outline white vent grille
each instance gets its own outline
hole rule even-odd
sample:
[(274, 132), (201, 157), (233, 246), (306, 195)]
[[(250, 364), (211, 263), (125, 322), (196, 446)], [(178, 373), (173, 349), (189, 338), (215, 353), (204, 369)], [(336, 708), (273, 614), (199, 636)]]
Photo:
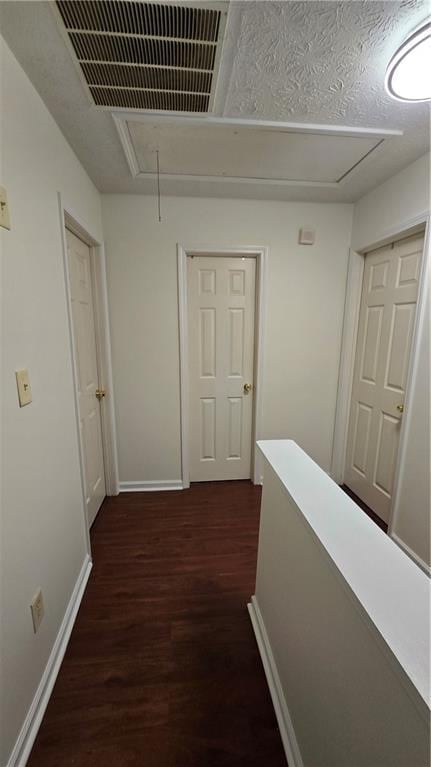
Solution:
[(71, 45), (92, 98), (97, 107), (127, 109), (204, 113), (209, 112), (213, 96), (226, 13), (206, 2), (206, 7), (190, 7), (165, 3), (133, 2), (122, 0), (57, 0), (57, 5)]

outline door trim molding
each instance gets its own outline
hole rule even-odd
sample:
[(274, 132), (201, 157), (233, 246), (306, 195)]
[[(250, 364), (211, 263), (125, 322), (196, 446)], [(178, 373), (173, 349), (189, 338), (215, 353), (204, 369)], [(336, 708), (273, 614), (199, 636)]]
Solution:
[(90, 545), (86, 515), (84, 471), (84, 463), (81, 446), (79, 423), (79, 409), (77, 395), (76, 359), (71, 309), (70, 278), (67, 248), (66, 229), (70, 230), (87, 244), (90, 248), (92, 275), (98, 371), (100, 380), (110, 395), (101, 403), (102, 440), (106, 488), (107, 495), (119, 495), (119, 482), (113, 383), (111, 349), (105, 254), (103, 242), (73, 210), (64, 200), (60, 192), (58, 193), (63, 255), (63, 263), (69, 331), (69, 338), (74, 387), (75, 412), (79, 449), (83, 503), (88, 540), (88, 551), (90, 551)]
[[(414, 380), (419, 359), (419, 333), (425, 318), (425, 285), (428, 266), (427, 248), (429, 244), (430, 216), (429, 211), (412, 219), (406, 220), (396, 227), (383, 233), (379, 239), (357, 250), (351, 250), (348, 269), (339, 375), (331, 469), (331, 476), (337, 484), (342, 484), (344, 480), (346, 451), (354, 367), (365, 256), (366, 252), (415, 233), (425, 226), (424, 246), (422, 260), (410, 361), (405, 395), (406, 411), (407, 417), (410, 410)], [(402, 418), (397, 461), (388, 530), (391, 537), (395, 514), (398, 507), (399, 482), (404, 466), (405, 441), (407, 418)]]
[[(407, 442), (406, 437), (410, 429), (414, 387), (418, 376), (420, 343), (422, 331), (426, 323), (430, 321), (427, 309), (427, 293), (430, 289), (429, 283), (431, 275), (431, 257), (430, 216), (425, 223), (424, 243), (418, 291), (418, 295), (412, 343), (412, 348), (406, 386), (405, 401), (405, 415), (402, 419), (399, 444), (394, 481), (394, 487), (388, 529), (389, 535), (400, 544), (400, 538), (395, 534), (394, 530), (399, 512), (400, 504), (400, 490), (406, 459)], [(430, 576), (430, 567), (403, 542), (402, 547), (407, 554)]]
[(429, 565), (420, 557), (394, 532), (388, 530), (391, 537), (404, 552), (431, 578), (431, 566)]
[(180, 415), (182, 480), (183, 488), (188, 488), (190, 483), (189, 440), (189, 370), (187, 310), (188, 306), (187, 285), (187, 256), (228, 257), (256, 257), (256, 296), (254, 374), (255, 386), (252, 435), (252, 457), (251, 478), (254, 484), (262, 484), (261, 458), (256, 447), (256, 441), (264, 436), (262, 431), (263, 387), (263, 369), (264, 335), (266, 308), (266, 277), (269, 248), (265, 246), (254, 247), (250, 246), (228, 248), (224, 247), (206, 245), (201, 247), (177, 244), (177, 250), (179, 329), (180, 385)]
[(345, 465), (352, 385), (359, 321), (360, 307), (365, 257), (357, 252), (351, 249), (349, 259), (345, 298), (344, 313), (337, 396), (331, 468), (330, 476), (339, 485), (343, 484)]

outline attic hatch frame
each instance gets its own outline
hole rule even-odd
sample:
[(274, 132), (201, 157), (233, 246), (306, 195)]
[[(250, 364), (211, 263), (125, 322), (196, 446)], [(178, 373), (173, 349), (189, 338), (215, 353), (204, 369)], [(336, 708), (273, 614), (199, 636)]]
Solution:
[[(217, 89), (230, 0), (215, 0), (210, 2), (189, 0), (188, 4), (179, 0), (109, 0), (109, 6), (113, 9), (120, 26), (125, 17), (115, 11), (121, 5), (159, 8), (169, 7), (186, 12), (207, 11), (218, 14), (216, 22), (203, 24), (204, 29), (210, 39), (201, 39), (197, 36), (187, 37), (118, 31), (104, 29), (73, 27), (67, 25), (60, 9), (62, 3), (69, 8), (73, 5), (66, 0), (56, 0), (50, 5), (60, 31), (91, 106), (98, 111), (113, 113), (127, 111), (131, 113), (154, 112), (181, 116), (188, 115), (204, 116), (213, 113)], [(170, 45), (194, 46), (195, 54), (198, 48), (212, 48), (215, 54), (206, 56), (212, 66), (202, 67), (188, 66), (187, 55), (184, 51), (185, 65), (147, 61), (133, 61), (124, 59), (83, 58), (78, 55), (71, 38), (71, 34), (99, 38), (103, 47), (103, 40), (121, 41), (121, 48), (126, 49), (130, 41), (137, 46), (148, 43), (166, 48)], [(139, 77), (165, 81), (185, 80), (192, 83), (192, 89), (150, 87), (140, 84), (125, 85), (87, 82), (86, 74), (103, 68), (116, 70), (121, 81), (121, 71), (126, 77), (132, 75), (139, 84)], [(155, 106), (122, 104), (97, 103), (97, 96), (105, 90), (108, 101), (110, 95), (123, 94), (125, 101), (146, 97), (153, 98)], [(189, 109), (170, 108), (181, 99), (195, 108)], [(80, 5), (90, 7), (90, 1)], [(164, 99), (164, 107), (157, 103)], [(202, 108), (197, 108), (200, 100)], [(205, 90), (198, 90), (201, 85)]]

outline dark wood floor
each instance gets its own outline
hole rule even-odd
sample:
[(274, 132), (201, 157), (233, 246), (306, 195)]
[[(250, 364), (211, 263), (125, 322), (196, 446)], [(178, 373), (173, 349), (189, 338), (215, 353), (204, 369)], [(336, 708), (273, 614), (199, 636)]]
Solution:
[(92, 529), (94, 566), (66, 655), (28, 764), (37, 767), (287, 767), (266, 681), (245, 604), (254, 590), (259, 514), (260, 490), (247, 482), (194, 484), (190, 490), (178, 492), (125, 494), (106, 500)]

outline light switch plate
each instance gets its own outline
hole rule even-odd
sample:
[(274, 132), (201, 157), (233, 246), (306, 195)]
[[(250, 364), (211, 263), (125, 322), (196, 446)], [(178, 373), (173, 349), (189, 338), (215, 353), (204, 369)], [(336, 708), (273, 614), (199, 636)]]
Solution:
[(28, 372), (26, 369), (16, 370), (16, 379), (17, 383), (18, 395), (20, 407), (30, 404), (32, 400), (31, 386), (30, 385)]
[(0, 186), (0, 226), (10, 230), (10, 223), (9, 208), (8, 206), (6, 189)]

